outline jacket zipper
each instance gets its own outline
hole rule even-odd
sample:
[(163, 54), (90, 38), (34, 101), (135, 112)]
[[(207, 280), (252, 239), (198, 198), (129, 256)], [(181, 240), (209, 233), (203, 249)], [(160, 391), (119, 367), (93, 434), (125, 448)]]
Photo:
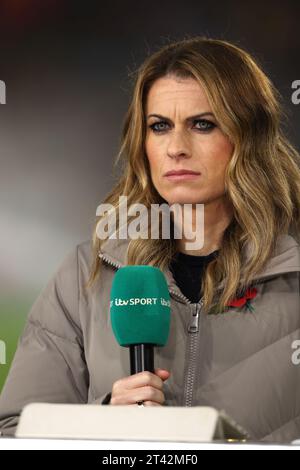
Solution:
[(121, 268), (123, 266), (120, 264), (112, 261), (108, 258), (101, 252), (98, 253), (99, 258), (103, 259), (106, 263), (112, 266), (117, 269)]
[(184, 398), (184, 406), (188, 407), (192, 406), (193, 400), (193, 396), (195, 379), (198, 356), (197, 354), (199, 342), (199, 325), (200, 315), (203, 304), (203, 296), (198, 303), (191, 304), (191, 319), (188, 328), (188, 362), (187, 360), (188, 367), (185, 375)]

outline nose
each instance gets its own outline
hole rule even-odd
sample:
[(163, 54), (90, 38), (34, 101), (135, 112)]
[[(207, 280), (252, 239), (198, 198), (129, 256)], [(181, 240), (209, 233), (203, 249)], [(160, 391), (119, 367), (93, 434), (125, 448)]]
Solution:
[(190, 155), (190, 150), (185, 138), (183, 137), (182, 132), (174, 132), (173, 136), (171, 137), (170, 138), (167, 149), (167, 155), (171, 158), (173, 159), (188, 158), (192, 155)]

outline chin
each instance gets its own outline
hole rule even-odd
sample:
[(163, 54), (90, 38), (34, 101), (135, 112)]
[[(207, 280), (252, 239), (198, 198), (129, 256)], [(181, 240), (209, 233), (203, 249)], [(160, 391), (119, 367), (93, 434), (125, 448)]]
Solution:
[(169, 205), (176, 204), (195, 204), (200, 203), (198, 204), (204, 203), (203, 198), (194, 194), (190, 194), (190, 195), (186, 193), (187, 194), (177, 195), (167, 195), (163, 196), (166, 201), (167, 201)]

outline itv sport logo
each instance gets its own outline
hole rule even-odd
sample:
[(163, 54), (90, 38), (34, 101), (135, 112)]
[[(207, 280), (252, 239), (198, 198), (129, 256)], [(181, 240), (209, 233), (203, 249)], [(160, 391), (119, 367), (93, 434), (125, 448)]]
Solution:
[(161, 298), (159, 299), (155, 297), (151, 298), (145, 298), (147, 297), (141, 298), (135, 298), (125, 299), (117, 298), (110, 301), (110, 308), (114, 305), (118, 307), (121, 306), (125, 306), (129, 305), (134, 306), (155, 305), (159, 305), (159, 303), (163, 306), (171, 307), (170, 306), (170, 300), (165, 300), (167, 299)]

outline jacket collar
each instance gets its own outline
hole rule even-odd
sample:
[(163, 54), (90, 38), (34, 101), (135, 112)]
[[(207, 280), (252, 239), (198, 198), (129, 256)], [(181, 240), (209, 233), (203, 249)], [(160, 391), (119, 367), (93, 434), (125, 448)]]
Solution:
[[(254, 280), (260, 280), (277, 275), (289, 272), (300, 272), (300, 247), (296, 240), (290, 235), (281, 235), (278, 239), (275, 252), (273, 256), (268, 262), (263, 271), (255, 276)], [(98, 256), (109, 264), (118, 268), (124, 266), (129, 240), (111, 239), (107, 239), (103, 244)], [(182, 298), (182, 294), (177, 285), (170, 270), (166, 269), (164, 272), (169, 289), (180, 295)], [(247, 261), (251, 256), (251, 250), (247, 247), (245, 251), (245, 260)]]

